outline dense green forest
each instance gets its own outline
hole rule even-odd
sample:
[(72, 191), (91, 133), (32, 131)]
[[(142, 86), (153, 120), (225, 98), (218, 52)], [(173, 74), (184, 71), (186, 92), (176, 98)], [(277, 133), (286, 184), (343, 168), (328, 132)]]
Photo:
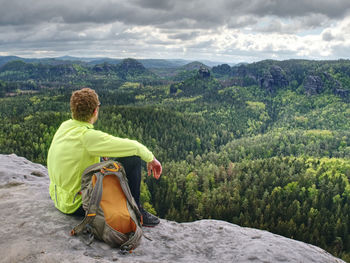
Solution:
[(230, 66), (225, 64), (209, 68), (198, 62), (176, 68), (172, 66), (161, 68), (152, 71), (136, 60), (128, 59), (113, 63), (88, 64), (83, 62), (49, 63), (13, 61), (4, 64), (0, 68), (0, 153), (15, 153), (36, 162), (45, 164), (48, 149), (54, 134), (61, 122), (70, 118), (69, 99), (72, 91), (84, 87), (95, 88), (102, 104), (98, 121), (94, 127), (117, 136), (135, 139), (146, 145), (163, 164), (163, 175), (159, 181), (145, 175), (142, 187), (142, 199), (146, 206), (161, 217), (182, 222), (205, 218), (220, 219), (243, 226), (259, 228), (316, 245), (345, 260), (350, 262), (350, 122), (350, 60), (314, 61), (298, 60), (276, 61), (268, 60), (255, 63)]

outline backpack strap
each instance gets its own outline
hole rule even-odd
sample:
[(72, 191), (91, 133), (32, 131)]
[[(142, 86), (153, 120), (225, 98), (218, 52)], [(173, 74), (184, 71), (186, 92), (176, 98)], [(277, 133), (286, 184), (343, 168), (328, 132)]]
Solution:
[[(120, 244), (120, 249), (122, 254), (126, 254), (128, 253), (133, 249), (134, 249), (136, 245), (140, 239), (143, 235), (143, 232), (141, 224), (141, 214), (137, 205), (132, 195), (128, 184), (128, 180), (126, 176), (125, 175), (125, 171), (122, 165), (119, 165), (118, 170), (114, 174), (118, 179), (120, 183), (122, 189), (127, 199), (127, 207), (129, 211), (130, 215), (136, 226), (136, 228), (135, 232), (130, 234), (127, 241), (121, 245)], [(116, 162), (114, 162), (114, 166), (118, 164), (120, 164)]]
[(118, 178), (122, 189), (131, 207), (130, 207), (135, 213), (136, 219), (134, 219), (134, 221), (141, 222), (141, 218), (142, 216), (136, 203), (131, 193), (129, 186), (127, 177), (125, 175), (125, 171), (123, 167), (121, 165), (121, 172), (116, 174), (116, 175)]
[(142, 229), (139, 225), (135, 224), (137, 225), (136, 230), (135, 232), (130, 235), (128, 241), (127, 241), (120, 246), (121, 254), (130, 253), (130, 251), (134, 249), (135, 245), (138, 241), (143, 235), (143, 233)]
[(92, 192), (91, 197), (88, 208), (85, 214), (86, 214), (85, 217), (82, 222), (74, 227), (71, 231), (71, 235), (73, 235), (78, 234), (84, 230), (85, 226), (93, 221), (96, 216), (96, 213), (98, 209), (101, 199), (103, 186), (102, 188), (102, 183), (104, 175), (100, 172), (98, 172), (94, 174), (97, 178), (97, 180)]

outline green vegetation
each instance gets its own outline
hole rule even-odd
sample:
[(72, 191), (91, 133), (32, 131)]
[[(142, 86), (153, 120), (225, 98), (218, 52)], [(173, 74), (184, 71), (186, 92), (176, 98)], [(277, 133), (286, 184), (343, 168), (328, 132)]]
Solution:
[(114, 64), (105, 63), (93, 65), (75, 62), (57, 65), (11, 61), (0, 68), (0, 115), (2, 122), (0, 129), (0, 153), (15, 153), (36, 162), (45, 164), (47, 152), (53, 136), (60, 123), (69, 118), (69, 100), (71, 91), (85, 86), (94, 88), (98, 92), (102, 105), (96, 128), (118, 136), (136, 139), (148, 146), (162, 163), (165, 170), (159, 182), (150, 177), (144, 177), (141, 197), (146, 207), (164, 218), (180, 221), (190, 221), (205, 218), (221, 219), (244, 226), (259, 228), (317, 245), (350, 262), (350, 121), (350, 62), (346, 60), (336, 61), (306, 61), (302, 60), (274, 61), (270, 60), (233, 67), (222, 65), (209, 71), (179, 68), (179, 81), (174, 82), (174, 74), (167, 79), (164, 68), (162, 79), (149, 71), (136, 61), (130, 59)]

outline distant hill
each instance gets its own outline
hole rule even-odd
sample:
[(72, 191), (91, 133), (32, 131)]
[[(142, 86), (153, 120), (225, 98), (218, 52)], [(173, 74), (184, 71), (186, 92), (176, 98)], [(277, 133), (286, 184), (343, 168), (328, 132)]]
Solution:
[(121, 63), (122, 59), (117, 59), (105, 58), (102, 58), (98, 59), (93, 59), (87, 62), (89, 66), (90, 65), (94, 65), (106, 63), (115, 65)]
[(125, 59), (116, 64), (105, 62), (100, 64), (90, 65), (80, 62), (64, 60), (48, 59), (44, 62), (41, 60), (35, 60), (35, 62), (29, 62), (14, 58), (7, 58), (8, 62), (0, 66), (0, 80), (9, 81), (26, 81), (31, 80), (45, 82), (54, 82), (52, 81), (63, 83), (72, 82), (87, 83), (96, 80), (110, 82), (111, 80), (130, 81), (146, 81), (157, 80), (159, 77), (144, 67), (141, 63), (134, 59)]
[(219, 65), (212, 68), (214, 77), (221, 79), (225, 82), (225, 86), (247, 86), (256, 85), (271, 94), (275, 94), (280, 89), (290, 87), (293, 89), (298, 89), (308, 95), (319, 94), (325, 92), (336, 94), (344, 98), (350, 98), (350, 60), (324, 61), (296, 60), (275, 61), (273, 60), (265, 60), (250, 64), (244, 63), (231, 67), (226, 64)]
[(350, 60), (322, 61), (298, 60), (287, 60), (283, 61), (265, 60), (250, 64), (242, 63), (232, 66), (225, 64), (218, 65), (211, 68), (207, 65), (197, 61), (188, 63), (184, 60), (145, 59), (140, 61), (135, 59), (86, 58), (82, 59), (68, 56), (56, 58), (30, 59), (13, 56), (2, 56), (0, 60), (0, 80), (7, 81), (28, 81), (66, 83), (78, 83), (82, 85), (104, 83), (110, 86), (113, 81), (150, 82), (181, 82), (196, 77), (199, 69), (205, 69), (211, 72), (211, 77), (218, 79), (225, 87), (238, 86), (246, 87), (254, 85), (271, 94), (275, 94), (279, 89), (290, 88), (309, 95), (324, 93), (334, 94), (344, 98), (350, 99)]
[(214, 61), (206, 60), (202, 60), (198, 61), (210, 67), (212, 67), (223, 64), (228, 64), (229, 66), (233, 66), (237, 65), (237, 63), (229, 62), (225, 62), (227, 63), (223, 62)]
[[(16, 56), (0, 56), (0, 67), (8, 62), (15, 60), (20, 60), (28, 63), (32, 62), (36, 63), (53, 64), (57, 64), (73, 62), (78, 63), (86, 63), (89, 65), (93, 66), (98, 64), (102, 64), (106, 62), (110, 64), (118, 64), (124, 59), (120, 58), (96, 57), (80, 57), (66, 56), (47, 58), (24, 58)], [(137, 59), (137, 61), (141, 62), (146, 68), (151, 69), (174, 68), (178, 68), (187, 64), (191, 63), (191, 60), (177, 59)], [(211, 67), (222, 64), (224, 63), (210, 61), (208, 60), (204, 60), (199, 62)], [(230, 66), (236, 65), (233, 63), (229, 63)]]
[(196, 61), (189, 63), (185, 65), (178, 69), (181, 70), (199, 70), (201, 67), (209, 69), (209, 68), (211, 68), (206, 65), (200, 62)]
[(0, 67), (5, 64), (12, 61), (17, 60), (21, 60), (21, 58), (16, 56), (0, 56)]
[(191, 96), (200, 95), (213, 94), (222, 87), (221, 83), (211, 76), (209, 68), (202, 67), (195, 71), (194, 75), (190, 77), (183, 81), (175, 83), (170, 86), (170, 94), (182, 95)]
[(117, 70), (119, 78), (120, 76), (123, 80), (134, 79), (140, 79), (138, 78), (144, 79), (157, 78), (155, 74), (145, 68), (143, 64), (136, 60), (131, 58), (130, 58), (122, 60), (117, 66)]
[(77, 58), (72, 57), (68, 57), (48, 58), (39, 58), (41, 59), (33, 58), (25, 58), (14, 56), (0, 56), (0, 67), (11, 61), (22, 61), (26, 63), (38, 63), (52, 65), (68, 64), (72, 64), (73, 62), (76, 64), (81, 64), (85, 63), (84, 61)]
[(196, 76), (197, 73), (200, 68), (204, 68), (210, 70), (210, 67), (200, 62), (196, 61), (192, 62), (191, 62), (183, 66), (178, 68), (174, 71), (172, 75), (172, 79), (175, 81), (182, 81), (190, 78)]

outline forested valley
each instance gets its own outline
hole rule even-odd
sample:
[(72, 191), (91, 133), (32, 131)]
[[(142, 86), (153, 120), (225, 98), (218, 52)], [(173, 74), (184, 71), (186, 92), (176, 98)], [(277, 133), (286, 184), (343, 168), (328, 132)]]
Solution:
[(267, 60), (255, 63), (232, 66), (225, 64), (210, 68), (198, 62), (183, 66), (166, 66), (163, 60), (162, 68), (151, 65), (147, 67), (132, 58), (113, 63), (91, 64), (79, 61), (45, 61), (27, 62), (15, 60), (0, 64), (0, 154), (14, 153), (45, 165), (47, 153), (54, 134), (61, 122), (70, 118), (69, 99), (73, 90), (90, 87), (96, 90), (102, 103), (96, 128), (114, 135), (138, 140), (147, 146), (163, 164), (163, 174), (160, 181), (144, 175), (141, 198), (145, 206), (162, 218), (183, 222), (206, 218), (223, 220), (243, 226), (258, 228), (316, 245), (345, 260), (350, 262), (350, 91), (350, 60), (324, 61), (290, 60), (284, 61)]

